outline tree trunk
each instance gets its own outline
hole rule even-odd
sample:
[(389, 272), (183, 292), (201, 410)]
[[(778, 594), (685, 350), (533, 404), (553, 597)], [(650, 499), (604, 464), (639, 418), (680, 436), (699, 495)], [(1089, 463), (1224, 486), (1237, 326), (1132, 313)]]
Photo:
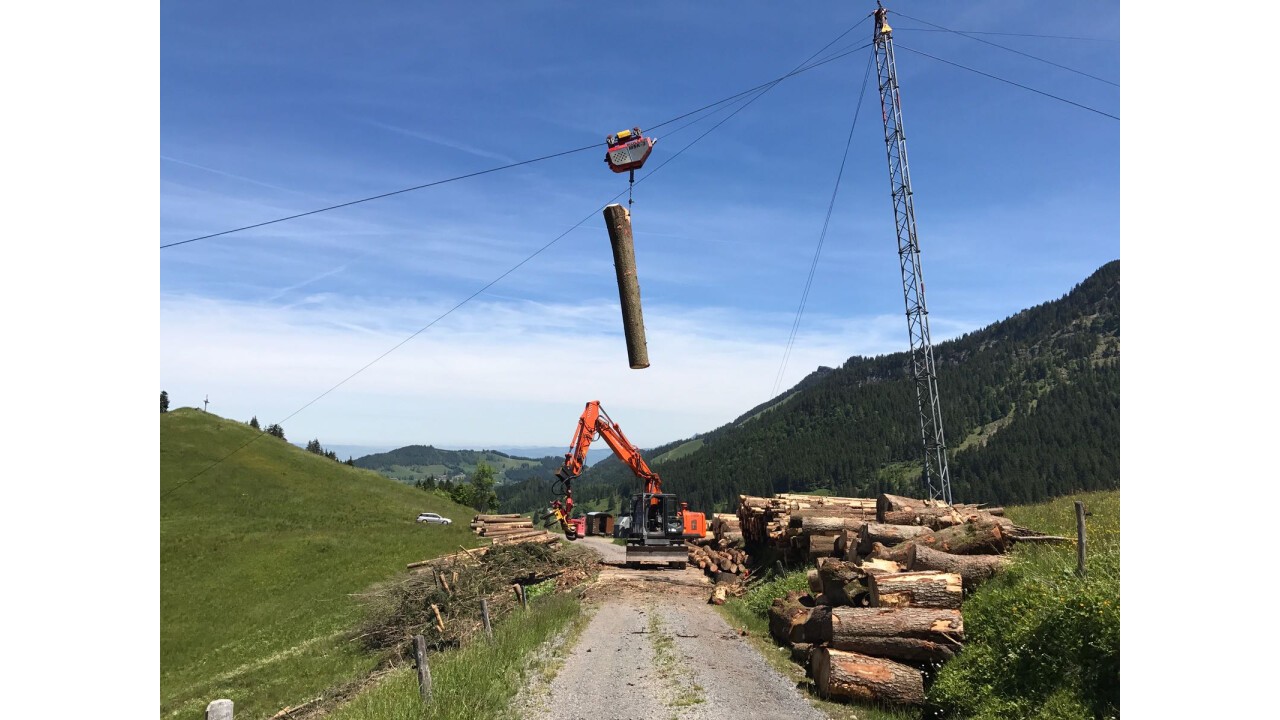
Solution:
[(1002, 529), (1000, 524), (983, 520), (978, 520), (953, 527), (920, 535), (911, 539), (910, 544), (960, 555), (989, 554), (1001, 554), (1007, 550), (1010, 539)]
[(869, 579), (869, 589), (872, 607), (960, 609), (962, 599), (962, 582), (960, 574), (935, 571), (919, 571), (893, 574), (872, 575)]
[(870, 552), (865, 554), (871, 559), (889, 561), (905, 566), (908, 560), (910, 548), (915, 545), (900, 545), (893, 548), (889, 548), (877, 542), (872, 544)]
[(811, 671), (819, 695), (826, 698), (911, 706), (921, 706), (925, 699), (922, 672), (897, 663), (855, 653), (825, 648), (814, 648), (811, 653)]
[(913, 544), (908, 548), (907, 568), (912, 571), (932, 570), (960, 574), (964, 589), (971, 590), (1003, 570), (1010, 563), (1007, 558), (1000, 556), (974, 555), (956, 555)]
[(823, 593), (832, 599), (833, 603), (839, 605), (852, 604), (852, 597), (866, 590), (866, 573), (862, 568), (849, 561), (844, 561), (833, 558), (823, 558), (818, 561), (817, 573), (819, 577)]
[(835, 543), (836, 539), (834, 536), (816, 535), (810, 535), (808, 538), (808, 558), (811, 562), (823, 557), (829, 557), (835, 554)]
[[(943, 610), (912, 608), (880, 608), (838, 607), (832, 609), (828, 620), (831, 634), (826, 640), (831, 648), (879, 655), (899, 660), (918, 662), (933, 662), (947, 659), (960, 649), (963, 641), (963, 620), (959, 610)], [(823, 628), (814, 626), (811, 631), (820, 632)], [(805, 636), (810, 642), (815, 638)]]
[(885, 512), (893, 511), (907, 511), (934, 506), (930, 501), (888, 494), (882, 494), (877, 497), (876, 508), (877, 522), (886, 522), (882, 519)]
[[(904, 569), (904, 564), (890, 560), (880, 559), (874, 558), (866, 558), (861, 561), (860, 567), (867, 575), (871, 575), (902, 572)], [(876, 546), (883, 548), (882, 544)]]
[(800, 635), (799, 628), (809, 619), (811, 608), (800, 603), (801, 594), (792, 590), (786, 596), (774, 599), (768, 613), (770, 633), (778, 641), (784, 643), (791, 643), (793, 635)]
[(870, 553), (873, 543), (880, 543), (887, 546), (894, 546), (929, 532), (929, 528), (916, 525), (892, 525), (876, 523), (869, 523), (863, 525), (859, 532), (859, 552), (864, 555)]
[(835, 535), (846, 529), (856, 531), (865, 521), (859, 517), (822, 517), (811, 516), (802, 518), (801, 523), (802, 533), (812, 535)]
[(951, 507), (943, 508), (923, 508), (900, 511), (888, 511), (877, 515), (877, 521), (885, 524), (926, 526), (935, 530), (960, 524), (964, 522), (965, 516)]
[(960, 610), (911, 608), (864, 608), (842, 607), (833, 610), (830, 622), (830, 634), (819, 639), (830, 640), (862, 636), (881, 637), (908, 637), (958, 643), (963, 640), (963, 621)]

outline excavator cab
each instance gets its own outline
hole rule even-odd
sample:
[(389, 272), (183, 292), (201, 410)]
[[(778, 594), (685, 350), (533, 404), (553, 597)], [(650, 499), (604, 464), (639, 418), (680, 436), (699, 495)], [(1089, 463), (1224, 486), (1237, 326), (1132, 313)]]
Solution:
[(626, 547), (626, 560), (629, 565), (637, 565), (642, 562), (652, 562), (667, 563), (674, 567), (683, 567), (687, 558), (687, 551), (684, 544), (684, 527), (681, 504), (676, 495), (667, 493), (636, 493), (631, 500), (631, 520)]

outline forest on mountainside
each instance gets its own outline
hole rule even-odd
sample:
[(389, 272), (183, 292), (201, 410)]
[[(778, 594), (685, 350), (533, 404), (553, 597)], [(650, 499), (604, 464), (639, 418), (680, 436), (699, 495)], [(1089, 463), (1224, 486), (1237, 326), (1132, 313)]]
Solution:
[[(962, 502), (1025, 503), (1082, 490), (1119, 488), (1119, 399), (1120, 265), (1113, 260), (1062, 297), (933, 347), (955, 499)], [(696, 510), (731, 511), (739, 494), (767, 496), (783, 492), (821, 492), (849, 496), (872, 496), (881, 492), (920, 495), (921, 443), (914, 382), (907, 376), (908, 352), (872, 357), (853, 356), (839, 369), (821, 368), (765, 407), (755, 408), (733, 422), (702, 435), (699, 450), (653, 464), (668, 491), (676, 492)], [(587, 470), (573, 487), (576, 500), (619, 498), (637, 489), (634, 476), (614, 457)], [(545, 506), (551, 496), (550, 475), (498, 489), (503, 511), (526, 511)], [(687, 440), (644, 451), (654, 459)]]

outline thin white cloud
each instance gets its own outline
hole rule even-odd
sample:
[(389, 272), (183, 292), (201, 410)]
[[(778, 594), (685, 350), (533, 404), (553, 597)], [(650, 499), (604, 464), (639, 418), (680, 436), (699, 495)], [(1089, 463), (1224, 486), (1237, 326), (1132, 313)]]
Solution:
[[(726, 309), (645, 308), (651, 368), (637, 371), (628, 367), (617, 306), (606, 302), (587, 305), (563, 305), (520, 302), (475, 302), (413, 339), (284, 424), (290, 437), (354, 444), (559, 444), (586, 401), (599, 398), (638, 445), (650, 446), (713, 429), (768, 398), (780, 363), (790, 318), (750, 316)], [(320, 303), (283, 309), (190, 296), (168, 296), (161, 303), (161, 380), (176, 405), (196, 405), (208, 392), (213, 412), (245, 421), (255, 414), (263, 423), (282, 420), (399, 343), (442, 312), (444, 307), (402, 302), (373, 305), (332, 298)], [(872, 355), (902, 349), (905, 333), (897, 316), (839, 319), (814, 315), (794, 347), (783, 386), (790, 386), (819, 365), (837, 366), (852, 354)]]
[(506, 155), (482, 149), (456, 140), (405, 128), (377, 121), (367, 119), (364, 121), (373, 126), (440, 146), (478, 156), (499, 161), (506, 164), (514, 163), (516, 160)]

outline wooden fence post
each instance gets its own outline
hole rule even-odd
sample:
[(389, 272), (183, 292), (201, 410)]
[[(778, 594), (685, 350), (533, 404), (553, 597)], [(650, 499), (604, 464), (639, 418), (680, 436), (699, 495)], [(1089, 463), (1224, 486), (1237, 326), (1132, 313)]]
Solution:
[(527, 610), (527, 600), (525, 588), (522, 584), (516, 583), (512, 585), (517, 599), (521, 603), (522, 609)]
[(234, 720), (234, 705), (232, 700), (228, 699), (216, 699), (208, 704), (206, 711), (206, 720)]
[(481, 600), (482, 617), (484, 628), (487, 636), (491, 641), (492, 637), (492, 631), (488, 604), (487, 599), (483, 598)]
[(1077, 547), (1077, 573), (1080, 577), (1084, 577), (1086, 572), (1085, 565), (1086, 553), (1085, 511), (1083, 501), (1074, 501), (1075, 508), (1078, 540)]
[(432, 682), (427, 660), (425, 636), (421, 635), (414, 635), (414, 651), (421, 702), (425, 705), (430, 703), (432, 692)]

